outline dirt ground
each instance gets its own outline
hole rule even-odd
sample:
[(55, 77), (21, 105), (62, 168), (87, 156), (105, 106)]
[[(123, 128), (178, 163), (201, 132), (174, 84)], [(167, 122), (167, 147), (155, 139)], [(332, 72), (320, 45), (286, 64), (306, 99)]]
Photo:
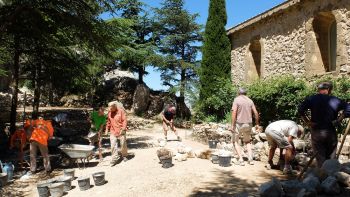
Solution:
[[(93, 185), (91, 174), (95, 172), (105, 171), (107, 183), (101, 186), (94, 186), (86, 191), (80, 191), (76, 180), (72, 181), (73, 189), (64, 195), (67, 197), (74, 196), (94, 197), (98, 195), (103, 197), (122, 196), (182, 196), (257, 196), (257, 190), (260, 184), (270, 180), (273, 177), (284, 178), (281, 172), (273, 170), (266, 170), (263, 163), (255, 161), (255, 165), (238, 166), (234, 165), (227, 167), (221, 167), (206, 160), (195, 158), (190, 158), (186, 161), (181, 162), (173, 161), (174, 166), (168, 169), (162, 168), (155, 151), (159, 148), (153, 145), (158, 139), (163, 137), (161, 125), (155, 125), (154, 128), (140, 131), (130, 131), (128, 134), (128, 146), (130, 158), (127, 162), (122, 162), (113, 167), (109, 167), (110, 156), (106, 156), (103, 162), (99, 163), (95, 160), (90, 161), (89, 165), (84, 169), (80, 169), (76, 168), (76, 177), (83, 176), (90, 176), (91, 185)], [(43, 179), (38, 177), (38, 179), (25, 182), (16, 181), (5, 189), (10, 192), (4, 195), (9, 196), (38, 196), (36, 186), (36, 182)], [(189, 138), (191, 131), (187, 130), (179, 129), (179, 133), (182, 138), (182, 143), (193, 148), (193, 150), (205, 149), (209, 146), (194, 141)], [(179, 142), (175, 140), (176, 136), (172, 133), (168, 135), (168, 142), (166, 147), (171, 148), (177, 147)], [(54, 170), (53, 175), (59, 176), (63, 174), (63, 170)]]

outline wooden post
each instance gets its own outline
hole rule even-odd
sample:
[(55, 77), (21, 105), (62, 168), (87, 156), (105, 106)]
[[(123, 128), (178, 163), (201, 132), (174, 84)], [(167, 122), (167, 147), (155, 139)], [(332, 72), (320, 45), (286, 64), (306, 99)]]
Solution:
[(343, 145), (346, 139), (347, 134), (348, 135), (350, 128), (350, 120), (349, 120), (346, 128), (344, 132), (344, 135), (339, 148), (336, 156), (337, 160), (339, 158), (341, 151), (343, 147)]

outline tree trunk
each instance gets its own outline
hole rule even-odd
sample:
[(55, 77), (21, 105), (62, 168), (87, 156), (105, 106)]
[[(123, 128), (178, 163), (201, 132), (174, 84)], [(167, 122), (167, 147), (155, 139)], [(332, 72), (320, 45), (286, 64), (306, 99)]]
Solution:
[(139, 67), (138, 70), (138, 80), (139, 84), (143, 84), (144, 83), (143, 78), (145, 71), (143, 66), (141, 67)]
[(41, 73), (42, 67), (40, 63), (39, 64), (35, 66), (35, 71), (34, 86), (34, 92), (33, 109), (33, 115), (38, 115), (39, 110), (40, 100), (41, 90), (40, 92), (41, 86)]
[(50, 75), (49, 80), (50, 80), (48, 84), (49, 89), (48, 92), (49, 90), (48, 94), (49, 104), (51, 107), (53, 104), (53, 92), (54, 94), (53, 90), (52, 79)]
[(16, 130), (16, 121), (17, 113), (18, 95), (19, 74), (19, 64), (20, 52), (18, 49), (18, 44), (15, 43), (15, 47), (14, 60), (14, 65), (13, 69), (14, 69), (13, 73), (12, 84), (13, 92), (11, 105), (10, 124), (10, 130), (11, 134), (15, 132)]
[(185, 94), (186, 76), (186, 69), (182, 69), (181, 71), (180, 88), (180, 96), (176, 99), (177, 105), (177, 113), (181, 119), (185, 119), (187, 120), (190, 118), (191, 114), (190, 110), (188, 108), (185, 103)]

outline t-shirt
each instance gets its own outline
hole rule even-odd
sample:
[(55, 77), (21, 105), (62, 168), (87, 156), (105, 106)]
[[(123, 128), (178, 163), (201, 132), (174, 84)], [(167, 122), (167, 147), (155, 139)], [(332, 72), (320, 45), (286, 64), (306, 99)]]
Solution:
[(344, 114), (346, 118), (350, 116), (350, 105), (336, 97), (324, 94), (316, 94), (305, 99), (305, 100), (299, 107), (298, 111), (300, 115), (305, 115), (306, 112), (309, 108), (311, 111), (311, 121), (314, 123), (313, 128), (320, 129), (325, 129), (334, 128), (332, 122), (333, 121), (337, 119), (338, 113), (339, 111), (344, 110)]
[(236, 106), (237, 108), (237, 123), (252, 123), (252, 112), (254, 105), (253, 101), (251, 99), (244, 95), (238, 95), (234, 100), (232, 105), (232, 109), (233, 111)]
[(171, 120), (173, 119), (175, 114), (170, 111), (169, 112), (169, 107), (167, 107), (165, 108), (163, 113), (166, 119), (170, 121)]
[(296, 138), (298, 137), (298, 132), (299, 128), (297, 124), (293, 121), (289, 120), (280, 120), (278, 121), (272, 122), (271, 125), (270, 123), (266, 129), (267, 130), (272, 130), (279, 133), (284, 135), (286, 137), (292, 136)]
[(99, 130), (101, 126), (102, 125), (106, 124), (106, 119), (107, 119), (106, 115), (100, 116), (97, 111), (93, 111), (91, 115), (92, 124), (94, 125), (94, 129), (95, 131), (99, 131)]

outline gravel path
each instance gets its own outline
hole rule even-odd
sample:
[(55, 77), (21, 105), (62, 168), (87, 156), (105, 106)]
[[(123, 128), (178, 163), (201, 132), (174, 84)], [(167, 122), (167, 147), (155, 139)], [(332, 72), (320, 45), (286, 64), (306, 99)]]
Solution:
[[(264, 166), (261, 162), (257, 162), (252, 166), (237, 166), (233, 165), (226, 168), (212, 164), (209, 160), (205, 160), (196, 158), (190, 158), (186, 161), (181, 162), (173, 161), (174, 166), (168, 169), (163, 169), (159, 163), (156, 153), (157, 147), (152, 146), (157, 139), (163, 137), (160, 124), (148, 130), (138, 131), (130, 131), (128, 135), (128, 140), (129, 153), (135, 156), (126, 162), (122, 162), (113, 167), (109, 166), (110, 156), (106, 156), (102, 163), (92, 161), (86, 169), (76, 169), (76, 177), (90, 175), (95, 172), (104, 171), (108, 182), (102, 186), (95, 186), (86, 191), (80, 191), (75, 180), (71, 184), (75, 187), (64, 196), (69, 197), (74, 197), (78, 196), (91, 197), (99, 196), (101, 197), (124, 196), (165, 196), (169, 197), (174, 196), (243, 196), (257, 196), (257, 192), (258, 186), (262, 183), (270, 180), (272, 176), (277, 176), (281, 177), (281, 173), (277, 171), (271, 171), (265, 170)], [(37, 191), (35, 186), (35, 182), (23, 183), (17, 181), (7, 190), (12, 189), (17, 191), (16, 196), (38, 196)], [(183, 139), (182, 143), (193, 148), (193, 150), (202, 149), (206, 149), (208, 146), (193, 141), (187, 137), (190, 133), (190, 130), (181, 130), (180, 128), (179, 132)], [(169, 133), (168, 137), (169, 141), (165, 147), (172, 148), (177, 147), (179, 142), (171, 140), (175, 139), (175, 135)], [(57, 169), (54, 173), (57, 175), (62, 175), (62, 171)], [(91, 185), (93, 181), (91, 177)]]

